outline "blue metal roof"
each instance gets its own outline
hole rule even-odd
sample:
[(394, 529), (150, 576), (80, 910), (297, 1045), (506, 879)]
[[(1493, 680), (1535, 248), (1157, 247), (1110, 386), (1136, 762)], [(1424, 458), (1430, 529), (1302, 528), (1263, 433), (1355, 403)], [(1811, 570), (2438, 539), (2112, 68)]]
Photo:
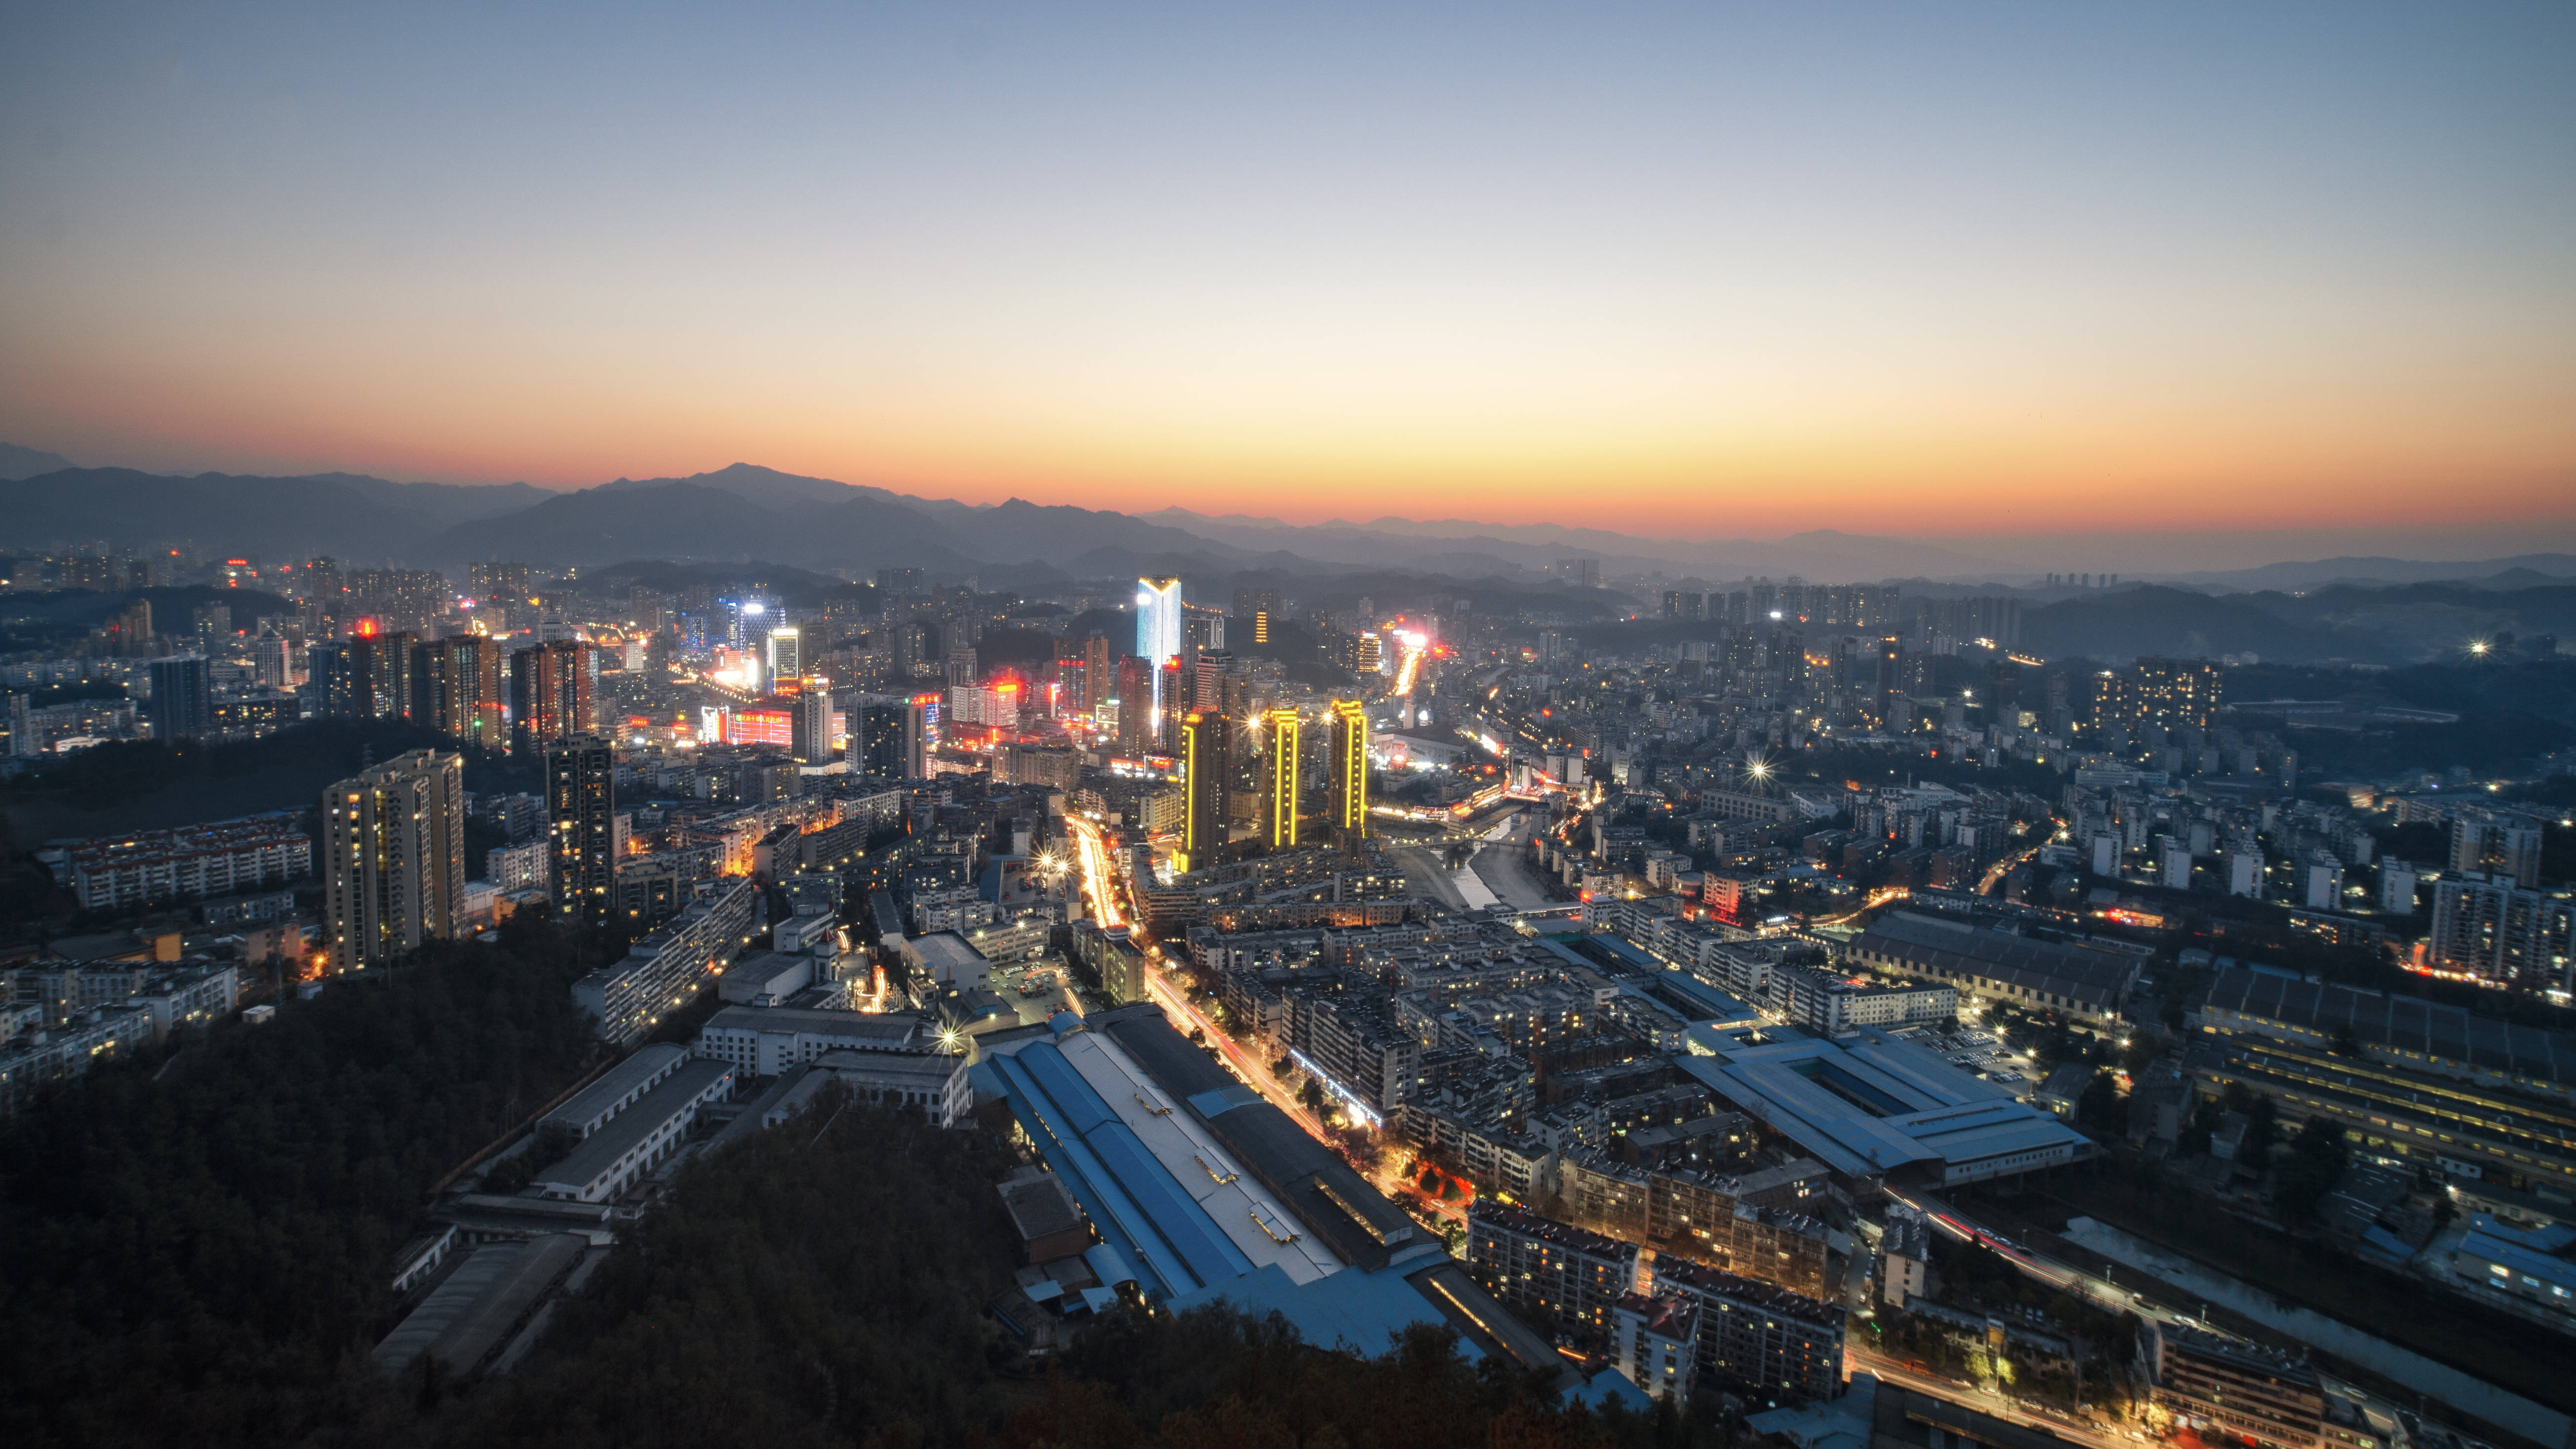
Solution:
[[(1397, 1271), (1365, 1272), (1347, 1269), (1301, 1287), (1275, 1266), (1266, 1265), (1259, 1270), (1171, 1301), (1175, 1312), (1222, 1300), (1249, 1317), (1262, 1318), (1274, 1310), (1282, 1314), (1308, 1343), (1342, 1347), (1370, 1357), (1387, 1352), (1393, 1335), (1416, 1323), (1444, 1321), (1432, 1304)], [(1482, 1356), (1475, 1344), (1462, 1336), (1459, 1345), (1461, 1356), (1471, 1361)]]

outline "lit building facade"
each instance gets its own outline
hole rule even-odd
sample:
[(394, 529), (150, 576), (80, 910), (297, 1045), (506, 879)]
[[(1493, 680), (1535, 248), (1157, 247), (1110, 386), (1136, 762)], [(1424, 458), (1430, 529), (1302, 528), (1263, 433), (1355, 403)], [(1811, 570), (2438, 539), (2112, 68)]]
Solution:
[(1367, 837), (1369, 724), (1363, 704), (1356, 700), (1339, 700), (1331, 704), (1330, 771), (1332, 828), (1348, 843)]
[(461, 755), (413, 751), (334, 786), (323, 796), (324, 946), (334, 970), (347, 971), (384, 963), (430, 940), (458, 936), (463, 926), (463, 897), (467, 871), (463, 845), (464, 805)]
[(495, 752), (506, 747), (501, 686), (501, 648), (494, 640), (481, 635), (458, 635), (417, 645), (412, 673), (415, 694), (414, 719), (449, 736)]
[(1297, 710), (1283, 707), (1268, 710), (1262, 715), (1268, 738), (1268, 758), (1264, 778), (1264, 825), (1269, 846), (1275, 850), (1295, 847), (1298, 843), (1298, 823), (1302, 734)]
[(509, 691), (515, 750), (541, 751), (554, 740), (592, 729), (597, 669), (596, 648), (584, 641), (557, 641), (518, 651), (511, 656)]
[(613, 900), (616, 870), (614, 753), (608, 741), (595, 735), (578, 734), (550, 743), (545, 754), (550, 848), (556, 909), (596, 922), (607, 919)]
[(1182, 719), (1182, 749), (1186, 795), (1179, 869), (1185, 872), (1214, 864), (1227, 839), (1225, 800), (1231, 721), (1222, 713), (1193, 711)]
[[(1163, 666), (1179, 657), (1184, 645), (1184, 603), (1181, 579), (1140, 579), (1136, 599), (1137, 637), (1136, 656), (1148, 663), (1153, 697), (1145, 703), (1149, 710), (1149, 728), (1159, 730), (1164, 711), (1178, 703), (1164, 698)], [(1138, 701), (1122, 700), (1130, 708)]]

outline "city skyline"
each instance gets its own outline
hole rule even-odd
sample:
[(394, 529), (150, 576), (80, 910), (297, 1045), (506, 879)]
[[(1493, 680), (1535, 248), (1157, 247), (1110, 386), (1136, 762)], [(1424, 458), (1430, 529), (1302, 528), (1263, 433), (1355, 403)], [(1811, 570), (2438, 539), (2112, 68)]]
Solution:
[(40, 18), (7, 62), (6, 300), (0, 438), (154, 471), (318, 472), (565, 487), (714, 468), (736, 459), (933, 496), (1324, 519), (1393, 515), (1763, 537), (1823, 527), (1953, 538), (2115, 525), (2171, 531), (2569, 527), (2576, 488), (2576, 290), (2566, 266), (2576, 104), (2559, 83), (2576, 31), (2563, 12), (2296, 8), (2039, 17), (1995, 8), (1840, 25), (1795, 15), (1617, 10), (1585, 23), (1520, 14), (1462, 26), (1433, 15), (773, 18), (741, 25), (683, 18), (393, 21), (265, 9), (226, 29), (98, 10)]

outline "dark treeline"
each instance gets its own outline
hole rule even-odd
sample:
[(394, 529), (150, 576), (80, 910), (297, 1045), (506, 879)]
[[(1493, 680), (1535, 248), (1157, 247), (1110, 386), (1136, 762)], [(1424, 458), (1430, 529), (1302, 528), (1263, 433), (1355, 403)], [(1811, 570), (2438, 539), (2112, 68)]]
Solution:
[(341, 979), (310, 1002), (288, 1002), (270, 1025), (226, 1024), (165, 1058), (116, 1061), (20, 1114), (0, 1136), (0, 1376), (0, 1440), (25, 1447), (60, 1443), (292, 1443), (328, 1437), (379, 1390), (362, 1376), (364, 1352), (391, 1324), (390, 1266), (404, 1238), (420, 1226), (426, 1188), (576, 1079), (598, 1052), (566, 989), (583, 966), (573, 941), (534, 924), (506, 932), (502, 946), (441, 945), (374, 979)]
[[(8, 784), (0, 799), (56, 799), (80, 809), (104, 809), (184, 786), (191, 781), (245, 777), (276, 766), (317, 762), (351, 773), (409, 750), (425, 748), (458, 751), (459, 742), (432, 729), (406, 721), (321, 718), (298, 723), (257, 739), (208, 744), (192, 741), (112, 741), (66, 757), (36, 774)], [(484, 751), (465, 749), (469, 790), (540, 788), (543, 768)]]

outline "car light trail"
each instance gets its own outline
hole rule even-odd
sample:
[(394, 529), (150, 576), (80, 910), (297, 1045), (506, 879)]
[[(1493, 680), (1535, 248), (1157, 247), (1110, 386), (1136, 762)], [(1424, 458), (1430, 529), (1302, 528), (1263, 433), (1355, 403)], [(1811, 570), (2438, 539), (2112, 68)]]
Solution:
[(1107, 852), (1101, 831), (1090, 821), (1068, 814), (1065, 821), (1076, 838), (1077, 853), (1084, 880), (1084, 893), (1094, 918), (1104, 930), (1117, 928), (1125, 923), (1115, 903)]

